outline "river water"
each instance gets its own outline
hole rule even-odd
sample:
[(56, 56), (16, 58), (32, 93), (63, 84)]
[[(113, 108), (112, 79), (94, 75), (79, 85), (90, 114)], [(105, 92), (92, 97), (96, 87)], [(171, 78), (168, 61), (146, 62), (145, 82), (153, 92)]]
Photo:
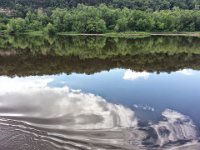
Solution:
[(165, 36), (154, 36), (134, 39), (130, 38), (117, 38), (70, 36), (47, 37), (43, 36), (4, 36), (0, 38), (0, 150), (96, 150), (133, 150), (142, 149), (146, 150), (155, 149), (196, 150), (200, 149), (200, 134), (199, 130), (200, 126), (200, 70), (200, 38), (195, 37)]

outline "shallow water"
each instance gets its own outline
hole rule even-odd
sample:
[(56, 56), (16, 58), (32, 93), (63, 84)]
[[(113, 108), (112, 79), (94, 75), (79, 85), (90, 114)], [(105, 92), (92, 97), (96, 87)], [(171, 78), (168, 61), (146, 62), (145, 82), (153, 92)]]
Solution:
[(200, 118), (199, 117), (200, 111), (199, 107), (200, 101), (200, 73), (199, 69), (200, 63), (200, 39), (189, 37), (163, 37), (157, 36), (140, 39), (136, 39), (85, 37), (1, 37), (0, 70), (0, 150), (51, 150), (64, 149), (75, 150), (79, 149), (104, 150), (114, 149), (118, 150), (149, 149), (183, 149), (195, 150), (200, 148), (199, 137)]

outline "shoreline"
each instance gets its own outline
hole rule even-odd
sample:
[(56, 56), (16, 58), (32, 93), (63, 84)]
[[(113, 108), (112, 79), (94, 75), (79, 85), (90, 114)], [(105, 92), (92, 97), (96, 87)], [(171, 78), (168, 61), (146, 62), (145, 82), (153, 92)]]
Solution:
[[(152, 36), (187, 36), (196, 37), (200, 37), (200, 32), (179, 32), (175, 33), (169, 32), (134, 32), (122, 32), (118, 33), (113, 32), (109, 33), (77, 33), (63, 32), (59, 32), (61, 33), (57, 33), (54, 35), (63, 36), (94, 36), (111, 37), (134, 38), (142, 38)], [(24, 35), (37, 36), (41, 36), (46, 35), (46, 34), (40, 31), (34, 31), (32, 32), (28, 32), (12, 34), (7, 34), (10, 35)], [(0, 36), (6, 35), (8, 35), (3, 32), (0, 32)]]
[(198, 32), (184, 32), (172, 33), (168, 33), (162, 32), (164, 33), (160, 32), (158, 33), (154, 32), (156, 33), (151, 33), (152, 36), (189, 36), (196, 37), (200, 37), (200, 33)]
[(175, 33), (169, 32), (147, 32), (139, 33), (141, 32), (132, 33), (124, 32), (126, 33), (120, 32), (122, 33), (110, 33), (96, 34), (80, 33), (59, 33), (56, 35), (67, 36), (97, 36), (114, 37), (140, 37), (157, 36), (185, 36), (200, 37), (200, 32), (179, 32)]
[(64, 36), (95, 36), (110, 37), (119, 37), (134, 38), (141, 38), (151, 36), (151, 34), (147, 32), (134, 32), (136, 33), (130, 32), (131, 33), (127, 32), (123, 32), (117, 33), (118, 32), (114, 33), (116, 32), (106, 33), (90, 33), (92, 34), (88, 33), (68, 33), (62, 32), (64, 33), (58, 33), (55, 35)]

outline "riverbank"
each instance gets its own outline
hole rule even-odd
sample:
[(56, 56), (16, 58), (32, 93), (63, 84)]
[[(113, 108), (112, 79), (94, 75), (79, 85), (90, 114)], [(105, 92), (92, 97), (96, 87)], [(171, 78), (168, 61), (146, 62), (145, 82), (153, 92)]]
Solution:
[[(55, 35), (64, 36), (94, 36), (111, 37), (115, 37), (132, 38), (142, 38), (152, 36), (187, 36), (196, 37), (200, 37), (200, 32), (117, 32), (101, 33), (103, 34), (97, 33), (84, 33), (66, 32), (58, 32), (60, 33), (55, 33)], [(29, 32), (19, 33), (15, 34), (18, 35), (23, 35), (38, 36), (42, 36), (47, 34), (41, 31), (27, 31)], [(2, 32), (0, 32), (0, 35), (4, 35), (8, 33)], [(13, 35), (15, 35), (14, 33)]]
[(150, 33), (150, 35), (155, 36), (160, 36), (158, 35), (163, 36), (189, 36), (196, 37), (200, 37), (200, 32), (152, 32), (154, 33)]
[(128, 38), (135, 37), (139, 37), (137, 38), (141, 37), (156, 36), (185, 36), (200, 37), (200, 32), (121, 32), (117, 33), (113, 32), (111, 33), (95, 34), (78, 33), (70, 33), (62, 32), (64, 33), (59, 33), (56, 35), (69, 36), (96, 36), (113, 37), (130, 37)]
[(151, 34), (147, 32), (118, 32), (120, 33), (115, 32), (105, 33), (99, 34), (95, 34), (79, 33), (73, 33), (61, 32), (63, 33), (59, 33), (56, 35), (67, 36), (96, 36), (111, 37), (120, 37), (135, 38), (140, 38), (150, 36)]
[[(60, 33), (55, 33), (55, 35), (64, 36), (94, 36), (111, 37), (116, 37), (133, 38), (142, 38), (150, 36), (151, 34), (147, 32), (122, 32), (116, 33), (118, 32), (114, 33), (116, 32), (105, 33), (99, 34), (101, 33), (83, 33), (67, 32), (58, 32)], [(48, 33), (45, 33), (41, 31), (27, 31), (29, 32), (20, 33), (16, 33), (11, 35), (22, 35), (39, 36), (43, 36), (47, 34)], [(4, 35), (9, 33), (4, 32), (0, 32), (0, 35)]]

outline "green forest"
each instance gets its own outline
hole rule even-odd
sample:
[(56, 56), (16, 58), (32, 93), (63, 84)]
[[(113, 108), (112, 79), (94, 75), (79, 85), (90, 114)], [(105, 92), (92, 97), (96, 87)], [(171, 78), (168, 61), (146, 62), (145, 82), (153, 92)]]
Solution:
[(166, 10), (170, 9), (171, 10), (176, 8), (185, 9), (191, 9), (189, 10), (195, 9), (199, 9), (200, 1), (200, 0), (0, 0), (0, 6), (4, 7), (8, 7), (12, 8), (16, 7), (16, 4), (19, 4), (25, 7), (28, 6), (28, 7), (37, 8), (41, 7), (44, 8), (66, 7), (69, 8), (77, 7), (78, 4), (83, 4), (93, 6), (97, 6), (101, 4), (104, 4), (112, 6), (116, 8), (122, 8), (126, 7), (131, 9), (144, 10), (144, 11), (149, 10), (147, 11), (156, 10)]
[(200, 15), (199, 6), (200, 0), (128, 0), (89, 0), (77, 0), (73, 1), (69, 0), (29, 0), (0, 0), (0, 5), (2, 9), (8, 10), (12, 13), (0, 12), (0, 33), (16, 33), (33, 32), (37, 31), (50, 34), (61, 33), (94, 33), (98, 34), (101, 33), (126, 32), (130, 33), (143, 32), (195, 32), (200, 31)]

